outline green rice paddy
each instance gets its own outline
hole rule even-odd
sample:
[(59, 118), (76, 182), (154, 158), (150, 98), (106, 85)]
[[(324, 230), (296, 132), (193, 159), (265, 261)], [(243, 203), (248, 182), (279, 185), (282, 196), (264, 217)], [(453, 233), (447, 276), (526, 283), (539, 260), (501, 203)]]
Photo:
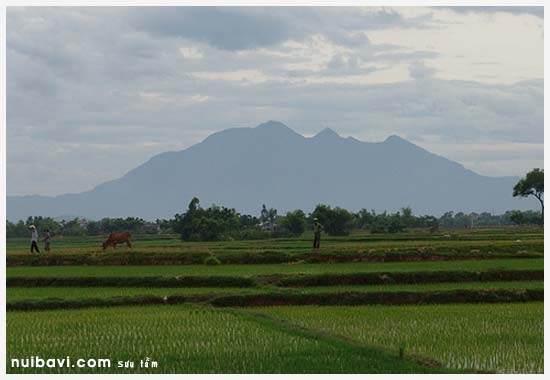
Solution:
[[(544, 286), (541, 275), (544, 265), (543, 231), (539, 229), (496, 228), (492, 229), (450, 230), (434, 234), (421, 230), (389, 235), (373, 235), (358, 231), (347, 237), (323, 237), (320, 255), (329, 256), (329, 261), (315, 263), (300, 260), (301, 254), (312, 255), (309, 233), (299, 238), (203, 243), (183, 243), (174, 235), (136, 236), (132, 250), (117, 249), (117, 255), (135, 254), (157, 256), (161, 261), (145, 265), (109, 265), (84, 259), (105, 255), (99, 248), (102, 237), (58, 238), (52, 242), (52, 257), (69, 256), (77, 258), (69, 265), (48, 265), (19, 259), (28, 255), (28, 239), (11, 239), (7, 245), (8, 265), (7, 362), (8, 373), (407, 373), (543, 373), (543, 302), (525, 302), (541, 299)], [(109, 358), (111, 366), (104, 368), (57, 367), (53, 368), (25, 368), (14, 366), (11, 359), (70, 357), (72, 365), (78, 358)], [(259, 258), (255, 264), (202, 265), (201, 255), (223, 255), (228, 260), (234, 257)], [(278, 306), (250, 307), (236, 303), (223, 304), (208, 301), (235, 296), (257, 303), (256, 296), (274, 296), (270, 300)], [(363, 306), (321, 306), (322, 301), (344, 299), (351, 294), (360, 294)], [(361, 257), (396, 253), (391, 262), (361, 262)], [(484, 272), (521, 272), (519, 277), (471, 277)], [(350, 279), (359, 278), (375, 279), (386, 274), (390, 280), (351, 286)], [(399, 292), (415, 292), (414, 305), (400, 305)], [(171, 253), (181, 258), (195, 255), (188, 265), (169, 263)], [(434, 304), (425, 304), (426, 296), (435, 292), (448, 292)], [(372, 304), (368, 295), (378, 297), (384, 294), (391, 306)], [(283, 263), (263, 263), (262, 255), (274, 253)], [(134, 306), (115, 306), (117, 299), (137, 300)], [(292, 298), (315, 303), (307, 306), (290, 305)], [(446, 255), (454, 260), (435, 259), (425, 252)], [(400, 276), (415, 279), (409, 283), (391, 283)], [(352, 254), (346, 262), (331, 262), (332, 258)], [(497, 297), (496, 292), (512, 292), (520, 297)], [(147, 358), (157, 366), (140, 367), (140, 361)], [(284, 278), (309, 280), (298, 284), (285, 282)], [(198, 284), (176, 282), (185, 277), (193, 278)], [(172, 297), (182, 304), (162, 304)], [(154, 296), (156, 301), (148, 303), (143, 296)], [(165, 279), (178, 280), (166, 288)], [(24, 311), (33, 307), (38, 305), (44, 310)], [(400, 261), (402, 252), (408, 254), (407, 261)], [(536, 298), (522, 298), (529, 293), (537, 294)], [(438, 275), (438, 281), (423, 281)], [(469, 292), (474, 303), (468, 298), (460, 297)], [(132, 360), (135, 368), (125, 367)], [(145, 278), (154, 280), (142, 285)]]

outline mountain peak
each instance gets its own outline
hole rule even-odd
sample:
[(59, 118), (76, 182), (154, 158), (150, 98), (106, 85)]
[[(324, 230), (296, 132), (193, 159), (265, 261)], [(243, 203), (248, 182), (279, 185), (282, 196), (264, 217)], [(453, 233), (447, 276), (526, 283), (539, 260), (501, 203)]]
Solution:
[(392, 134), (383, 142), (388, 143), (404, 143), (411, 144), (409, 141), (397, 135), (393, 134)]
[(282, 139), (286, 141), (289, 139), (294, 139), (298, 138), (300, 139), (304, 139), (303, 136), (284, 124), (280, 122), (271, 120), (258, 125), (251, 130), (258, 132), (257, 133), (264, 138), (269, 138)]
[(328, 128), (324, 128), (323, 130), (313, 137), (313, 138), (318, 139), (329, 139), (340, 138), (340, 137), (335, 131), (330, 128), (326, 127)]
[(289, 127), (282, 123), (278, 121), (271, 120), (266, 122), (265, 122), (255, 127), (255, 128), (260, 129), (278, 129), (291, 130)]

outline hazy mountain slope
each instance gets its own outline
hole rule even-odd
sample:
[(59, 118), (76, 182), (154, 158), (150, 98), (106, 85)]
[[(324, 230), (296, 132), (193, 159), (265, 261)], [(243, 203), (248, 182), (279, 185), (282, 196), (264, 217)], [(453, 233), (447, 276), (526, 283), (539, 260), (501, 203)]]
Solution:
[(15, 220), (31, 215), (48, 215), (75, 214), (93, 218), (121, 216), (139, 216), (148, 219), (171, 217), (177, 212), (183, 212), (193, 196), (198, 196), (203, 207), (213, 203), (233, 207), (241, 212), (257, 214), (263, 203), (282, 211), (299, 208), (309, 212), (319, 202), (355, 210), (362, 208), (393, 211), (408, 205), (417, 213), (439, 214), (449, 210), (502, 212), (506, 210), (537, 208), (536, 201), (513, 199), (512, 188), (519, 178), (511, 177), (494, 178), (479, 175), (454, 162), (433, 154), (394, 135), (379, 143), (366, 143), (350, 138), (342, 138), (328, 128), (311, 138), (305, 138), (279, 122), (267, 122), (255, 128), (233, 128), (213, 134), (200, 143), (180, 152), (170, 152), (159, 154), (119, 179), (103, 183), (90, 191), (53, 197), (29, 196), (7, 198), (8, 219)]

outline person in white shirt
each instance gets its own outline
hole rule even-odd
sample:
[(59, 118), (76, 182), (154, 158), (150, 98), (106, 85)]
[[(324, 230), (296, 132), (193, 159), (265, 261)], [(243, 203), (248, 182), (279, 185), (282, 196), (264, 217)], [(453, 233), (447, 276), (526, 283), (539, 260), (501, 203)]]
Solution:
[(35, 253), (34, 252), (35, 249), (37, 253), (40, 253), (37, 243), (38, 241), (38, 232), (35, 226), (33, 225), (32, 225), (28, 227), (31, 231), (31, 253)]

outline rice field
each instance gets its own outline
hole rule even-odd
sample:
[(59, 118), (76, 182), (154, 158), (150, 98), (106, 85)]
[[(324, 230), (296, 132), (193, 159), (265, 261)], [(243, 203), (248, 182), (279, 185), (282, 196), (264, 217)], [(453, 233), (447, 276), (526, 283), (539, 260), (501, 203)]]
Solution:
[(55, 298), (69, 300), (92, 298), (102, 298), (152, 295), (156, 296), (191, 295), (210, 295), (214, 296), (238, 294), (250, 294), (266, 292), (309, 294), (332, 292), (336, 293), (343, 292), (378, 292), (401, 291), (434, 291), (464, 289), (544, 289), (543, 281), (503, 281), (497, 282), (444, 283), (428, 284), (371, 285), (312, 287), (291, 288), (271, 287), (254, 287), (246, 288), (226, 287), (222, 288), (210, 287), (155, 288), (137, 287), (13, 287), (7, 288), (7, 302), (30, 300), (41, 300)]
[(544, 269), (544, 259), (492, 259), (490, 260), (472, 260), (425, 262), (351, 263), (317, 264), (273, 264), (221, 265), (215, 266), (199, 265), (124, 265), (123, 270), (118, 266), (53, 266), (41, 267), (35, 266), (7, 268), (7, 277), (25, 276), (42, 277), (99, 277), (126, 276), (130, 277), (157, 276), (194, 276), (198, 275), (249, 276), (284, 274), (361, 273), (376, 272), (397, 272), (463, 270), (473, 271), (493, 269), (513, 269), (517, 270), (530, 269)]
[[(543, 373), (543, 332), (542, 271), (544, 267), (543, 231), (539, 229), (496, 228), (492, 229), (451, 230), (430, 234), (423, 230), (380, 236), (358, 231), (347, 237), (323, 237), (321, 251), (330, 261), (303, 260), (312, 257), (309, 234), (298, 238), (202, 243), (183, 243), (175, 236), (136, 236), (132, 250), (117, 249), (117, 254), (161, 255), (161, 262), (107, 264), (88, 259), (104, 255), (98, 247), (103, 237), (54, 239), (50, 256), (68, 255), (77, 260), (56, 265), (28, 260), (28, 239), (9, 239), (7, 246), (8, 265), (7, 373), (388, 373)], [(46, 358), (108, 358), (112, 366), (106, 368), (24, 368), (11, 366), (10, 359), (33, 357)], [(389, 262), (363, 261), (364, 256), (397, 253)], [(203, 265), (203, 257), (222, 254), (228, 261), (215, 265)], [(261, 260), (272, 253), (282, 262), (276, 264)], [(170, 263), (170, 254), (194, 260)], [(450, 256), (452, 260), (431, 257), (426, 251)], [(141, 367), (140, 361), (148, 358), (158, 366)], [(230, 261), (238, 255), (250, 261)], [(133, 360), (134, 369), (123, 366)], [(337, 260), (340, 255), (348, 255), (346, 260)]]
[[(323, 236), (320, 252), (357, 252), (367, 248), (375, 251), (426, 248), (434, 249), (441, 252), (480, 250), (487, 252), (513, 252), (526, 249), (533, 253), (543, 253), (543, 239), (540, 228), (501, 228), (495, 229), (461, 230), (443, 230), (438, 233), (430, 234), (425, 231), (415, 231), (399, 234), (370, 234), (363, 231), (356, 231), (349, 236), (339, 237)], [(280, 251), (290, 253), (310, 252), (311, 248), (312, 232), (306, 232), (303, 236), (296, 238), (283, 238), (247, 241), (197, 242), (182, 242), (177, 235), (139, 235), (133, 236), (134, 245), (132, 251), (138, 253), (208, 253), (213, 254), (270, 251)], [(103, 254), (101, 244), (106, 236), (65, 237), (59, 236), (52, 239), (52, 254)], [(10, 255), (29, 255), (29, 238), (12, 238), (7, 241), (6, 251)], [(120, 246), (117, 251), (126, 252), (128, 248)]]
[[(395, 356), (381, 350), (353, 346), (322, 339), (315, 339), (299, 332), (264, 323), (260, 324), (243, 315), (237, 315), (217, 309), (209, 309), (184, 306), (95, 309), (72, 311), (50, 311), (37, 313), (15, 312), (8, 314), (7, 329), (8, 359), (35, 356), (43, 358), (66, 357), (69, 352), (72, 358), (110, 358), (113, 367), (100, 369), (58, 368), (31, 369), (32, 373), (230, 373), (427, 373), (440, 371), (426, 367), (409, 360), (395, 360)], [(147, 357), (159, 363), (157, 368), (141, 368), (127, 369), (114, 367), (118, 361), (133, 361), (137, 363)], [(10, 368), (9, 373), (26, 373), (22, 368)]]
[(543, 303), (531, 303), (529, 304), (461, 305), (386, 306), (326, 307), (315, 306), (275, 307), (256, 310), (274, 317), (284, 319), (290, 323), (338, 335), (370, 345), (391, 349), (397, 352), (401, 346), (410, 354), (431, 357), (441, 362), (445, 367), (463, 370), (474, 370), (503, 373), (543, 373), (544, 332)]

